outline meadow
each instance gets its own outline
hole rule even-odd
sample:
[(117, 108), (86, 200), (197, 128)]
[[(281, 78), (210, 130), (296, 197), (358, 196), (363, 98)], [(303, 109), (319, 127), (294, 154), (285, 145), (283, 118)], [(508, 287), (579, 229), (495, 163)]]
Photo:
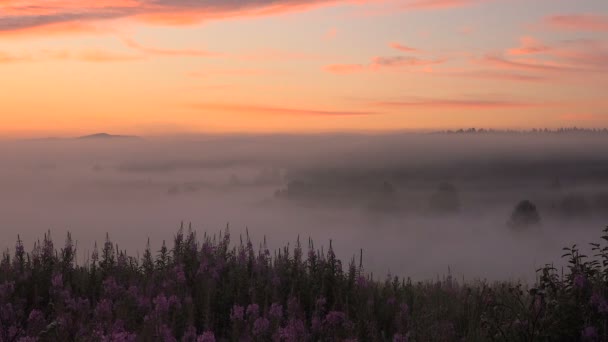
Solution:
[(62, 247), (56, 247), (49, 233), (28, 252), (19, 238), (12, 252), (5, 251), (0, 266), (0, 341), (298, 341), (601, 341), (607, 339), (608, 291), (608, 227), (592, 247), (594, 255), (583, 255), (575, 245), (564, 249), (564, 255), (569, 267), (561, 271), (549, 265), (537, 270), (537, 281), (532, 284), (478, 281), (462, 282), (448, 274), (440, 279), (417, 282), (393, 274), (381, 279), (365, 271), (365, 251), (344, 262), (336, 258), (331, 241), (328, 248), (317, 248), (312, 240), (296, 242), (276, 250), (270, 250), (265, 242), (255, 247), (248, 234), (234, 239), (228, 229), (217, 235), (199, 235), (181, 226), (171, 243), (154, 252), (149, 246), (141, 256), (134, 256), (119, 248), (108, 237), (83, 264), (76, 264), (77, 249), (69, 232)]

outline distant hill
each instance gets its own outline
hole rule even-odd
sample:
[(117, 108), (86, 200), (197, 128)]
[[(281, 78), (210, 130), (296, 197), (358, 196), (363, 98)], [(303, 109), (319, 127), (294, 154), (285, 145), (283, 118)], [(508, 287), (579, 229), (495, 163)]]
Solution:
[(98, 133), (94, 134), (78, 137), (76, 139), (86, 140), (101, 139), (137, 139), (140, 137), (134, 136), (118, 135), (114, 135), (106, 133)]

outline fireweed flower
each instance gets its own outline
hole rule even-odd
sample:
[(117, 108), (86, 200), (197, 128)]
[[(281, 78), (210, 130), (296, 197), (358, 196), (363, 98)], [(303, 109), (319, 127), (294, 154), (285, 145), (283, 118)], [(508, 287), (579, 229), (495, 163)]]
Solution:
[(395, 334), (393, 338), (393, 342), (407, 342), (409, 341), (408, 334)]
[(259, 313), (259, 305), (257, 304), (249, 304), (246, 311), (248, 319), (254, 319), (258, 317)]
[(341, 327), (346, 321), (346, 315), (344, 312), (336, 311), (331, 311), (326, 315), (325, 319), (325, 323), (330, 327), (335, 328)]
[(176, 338), (173, 335), (173, 333), (170, 327), (169, 327), (165, 324), (163, 324), (160, 328), (160, 336), (162, 337), (162, 341), (165, 342), (177, 342)]
[(392, 296), (387, 299), (387, 305), (390, 306), (394, 306), (396, 304), (397, 300), (394, 296)]
[(363, 276), (358, 276), (356, 280), (356, 283), (358, 287), (362, 288), (366, 288), (367, 286), (367, 279)]
[(281, 305), (277, 303), (273, 303), (270, 308), (269, 310), (269, 314), (270, 318), (279, 320), (282, 318), (283, 314), (283, 310)]
[(321, 331), (322, 327), (322, 323), (321, 319), (317, 316), (316, 316), (312, 318), (311, 324), (311, 328), (312, 332), (317, 333), (318, 333)]
[(52, 277), (51, 282), (52, 285), (55, 289), (59, 289), (63, 287), (63, 279), (62, 274), (56, 274)]
[(33, 309), (30, 313), (28, 317), (27, 325), (28, 327), (28, 331), (32, 334), (37, 334), (41, 331), (46, 327), (46, 321), (44, 315), (41, 311), (37, 309)]
[(104, 293), (110, 298), (115, 299), (119, 297), (122, 293), (122, 287), (117, 283), (115, 278), (110, 276), (104, 280), (102, 284)]
[(293, 342), (299, 341), (303, 339), (306, 334), (306, 330), (305, 325), (303, 321), (298, 319), (291, 319), (285, 328), (279, 328), (278, 335), (280, 341)]
[(256, 319), (253, 325), (253, 331), (252, 331), (254, 336), (259, 336), (265, 334), (268, 330), (270, 326), (270, 322), (265, 317), (261, 317)]
[(598, 338), (598, 333), (596, 328), (592, 326), (587, 326), (582, 330), (581, 335), (581, 339), (584, 341), (596, 341)]
[(575, 288), (582, 289), (586, 287), (587, 281), (586, 277), (581, 273), (577, 273), (574, 277), (573, 282)]
[(194, 326), (190, 325), (189, 325), (184, 334), (181, 340), (181, 342), (196, 342), (197, 338), (196, 328)]
[(598, 312), (603, 314), (608, 313), (608, 302), (600, 293), (596, 292), (594, 292), (590, 298), (590, 302), (591, 306), (596, 308)]
[(201, 335), (199, 335), (196, 341), (197, 342), (214, 342), (216, 341), (214, 333), (210, 331), (206, 331)]
[(97, 304), (96, 308), (95, 309), (95, 314), (98, 320), (103, 321), (111, 320), (112, 318), (112, 307), (113, 305), (111, 301), (107, 299), (101, 299)]
[(234, 304), (230, 314), (230, 318), (233, 322), (236, 321), (240, 321), (244, 320), (244, 307), (242, 306)]

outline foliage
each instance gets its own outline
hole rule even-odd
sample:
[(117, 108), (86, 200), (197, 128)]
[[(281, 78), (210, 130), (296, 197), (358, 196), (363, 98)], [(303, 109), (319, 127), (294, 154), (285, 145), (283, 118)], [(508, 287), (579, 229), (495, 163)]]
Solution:
[(63, 248), (56, 250), (49, 232), (28, 254), (19, 237), (13, 254), (4, 253), (0, 265), (0, 341), (358, 341), (599, 341), (608, 338), (607, 322), (608, 308), (608, 227), (600, 243), (592, 245), (595, 256), (582, 255), (577, 246), (566, 248), (564, 256), (570, 264), (566, 274), (561, 275), (550, 265), (538, 270), (539, 278), (534, 287), (528, 289), (523, 284), (475, 282), (467, 284), (457, 282), (451, 275), (433, 282), (417, 282), (392, 276), (380, 281), (364, 273), (362, 255), (356, 263), (354, 257), (346, 267), (335, 256), (331, 241), (327, 251), (316, 249), (311, 240), (304, 248), (298, 240), (293, 248), (288, 245), (273, 253), (263, 244), (255, 249), (248, 235), (233, 243), (228, 229), (217, 236), (204, 235), (200, 241), (194, 232), (181, 228), (174, 237), (172, 248), (164, 243), (160, 251), (153, 253), (149, 246), (141, 259), (130, 256), (107, 238), (101, 251), (95, 249), (86, 265), (75, 264), (76, 248), (69, 233)]

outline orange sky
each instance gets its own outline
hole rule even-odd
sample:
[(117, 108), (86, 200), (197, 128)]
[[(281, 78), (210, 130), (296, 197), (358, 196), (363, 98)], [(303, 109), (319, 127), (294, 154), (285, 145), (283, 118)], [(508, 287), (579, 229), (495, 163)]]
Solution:
[(104, 131), (120, 134), (156, 135), (201, 132), (300, 132), (409, 130), (472, 127), (517, 128), (579, 126), (584, 127), (608, 127), (608, 101), (604, 93), (608, 86), (608, 3), (604, 0), (329, 0), (244, 1), (132, 0), (0, 0), (0, 137), (68, 136)]

